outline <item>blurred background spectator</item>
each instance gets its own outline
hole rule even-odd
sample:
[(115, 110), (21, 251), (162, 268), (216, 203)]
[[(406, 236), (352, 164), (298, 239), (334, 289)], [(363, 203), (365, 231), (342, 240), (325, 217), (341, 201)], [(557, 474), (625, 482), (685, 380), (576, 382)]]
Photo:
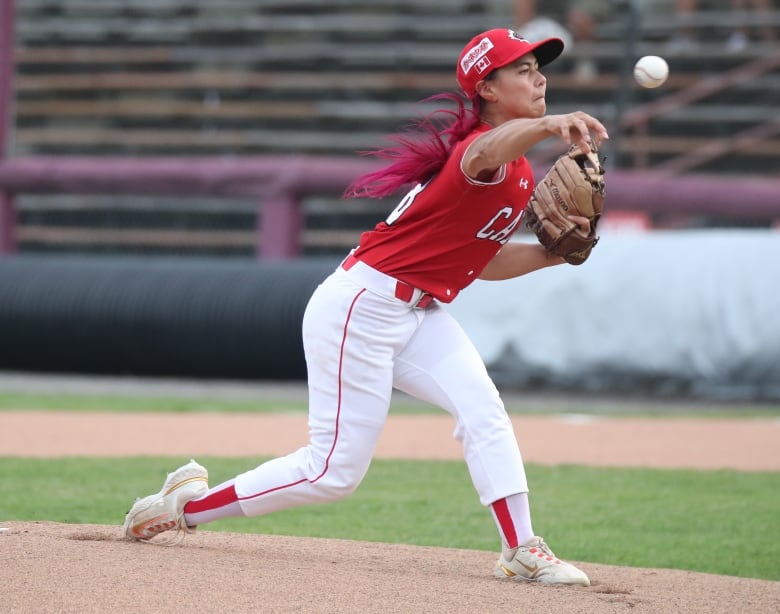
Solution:
[(578, 43), (594, 42), (599, 16), (605, 16), (609, 8), (609, 0), (572, 0), (567, 6), (562, 17), (563, 23), (547, 15), (539, 14), (536, 0), (515, 0), (514, 5), (514, 22), (518, 31), (529, 40), (537, 40), (549, 37), (558, 37), (564, 41), (566, 54), (577, 53), (574, 63), (574, 74), (583, 81), (593, 77), (597, 74), (597, 63), (577, 48)]
[(775, 32), (770, 19), (771, 13), (775, 8), (773, 0), (732, 0), (732, 7), (735, 12), (745, 11), (749, 7), (759, 19), (760, 24), (752, 28), (745, 26), (738, 26), (729, 39), (728, 44), (728, 48), (732, 50), (742, 50), (748, 43), (751, 39), (751, 30), (757, 31), (764, 42), (771, 43), (775, 42)]
[[(732, 15), (728, 21), (730, 33), (726, 41), (726, 49), (731, 52), (741, 52), (752, 42), (759, 41), (771, 44), (775, 39), (775, 33), (771, 17), (774, 10), (774, 0), (730, 0), (729, 7)], [(697, 12), (703, 9), (698, 0), (675, 0), (674, 8), (676, 21), (682, 25), (668, 43), (667, 50), (674, 52), (690, 52), (696, 50), (701, 39), (693, 18)]]

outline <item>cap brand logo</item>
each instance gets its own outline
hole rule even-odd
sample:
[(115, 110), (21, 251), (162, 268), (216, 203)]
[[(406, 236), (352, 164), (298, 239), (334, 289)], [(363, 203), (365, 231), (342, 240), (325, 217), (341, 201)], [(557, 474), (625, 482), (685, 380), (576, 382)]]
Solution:
[(523, 37), (513, 30), (509, 29), (508, 32), (509, 38), (524, 42), (529, 42), (528, 40)]
[[(485, 37), (465, 54), (461, 61), (461, 69), (464, 74), (468, 74), (468, 73), (494, 46), (489, 38)], [(481, 73), (487, 67), (483, 67), (480, 71)], [(489, 66), (489, 60), (486, 59)]]

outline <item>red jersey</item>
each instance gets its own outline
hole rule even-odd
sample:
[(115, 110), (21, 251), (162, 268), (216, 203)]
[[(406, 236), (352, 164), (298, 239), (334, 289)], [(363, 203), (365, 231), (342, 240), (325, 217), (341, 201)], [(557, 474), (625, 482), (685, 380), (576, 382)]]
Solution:
[(491, 129), (483, 123), (457, 145), (445, 165), (433, 178), (409, 191), (392, 213), (372, 230), (363, 233), (354, 255), (373, 268), (431, 294), (440, 301), (450, 303), (463, 288), (475, 280), (489, 262), (519, 227), (527, 204), (535, 186), (531, 167), (526, 158), (522, 157), (503, 166), (490, 183), (479, 182), (466, 176), (462, 169), (461, 162), (466, 149), (476, 137)]

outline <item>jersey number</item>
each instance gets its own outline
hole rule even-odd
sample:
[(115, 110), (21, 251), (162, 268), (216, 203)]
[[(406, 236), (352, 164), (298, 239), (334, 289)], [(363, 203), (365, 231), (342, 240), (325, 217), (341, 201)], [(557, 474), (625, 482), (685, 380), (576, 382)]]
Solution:
[(399, 218), (412, 204), (419, 193), (426, 187), (427, 182), (424, 184), (418, 184), (407, 193), (399, 203), (396, 208), (392, 211), (386, 219), (385, 222), (388, 226), (396, 222)]

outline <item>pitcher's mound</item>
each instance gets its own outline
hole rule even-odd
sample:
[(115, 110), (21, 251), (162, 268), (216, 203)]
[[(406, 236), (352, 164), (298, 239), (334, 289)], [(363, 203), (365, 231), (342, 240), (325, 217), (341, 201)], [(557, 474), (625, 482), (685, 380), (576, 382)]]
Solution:
[(780, 583), (671, 570), (627, 568), (578, 562), (594, 584), (590, 587), (554, 587), (496, 579), (491, 576), (495, 555), (489, 552), (334, 540), (199, 531), (174, 548), (124, 541), (119, 526), (62, 524), (47, 522), (4, 522), (0, 542), (3, 564), (3, 612), (211, 612), (381, 614), (395, 613), (466, 614), (507, 612), (594, 613), (691, 613), (776, 612), (780, 610)]

